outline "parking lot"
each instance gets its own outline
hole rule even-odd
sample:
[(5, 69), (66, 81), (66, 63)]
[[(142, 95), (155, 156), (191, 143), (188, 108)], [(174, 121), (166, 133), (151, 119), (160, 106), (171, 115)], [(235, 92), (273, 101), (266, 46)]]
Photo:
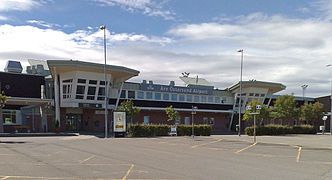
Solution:
[(258, 143), (252, 143), (252, 137), (222, 136), (200, 137), (172, 137), (150, 138), (110, 138), (106, 139), (93, 136), (56, 137), (16, 137), (0, 138), (0, 156), (1, 160), (0, 179), (245, 179), (332, 179), (332, 150), (331, 146), (332, 136), (310, 136), (272, 137), (258, 137)]

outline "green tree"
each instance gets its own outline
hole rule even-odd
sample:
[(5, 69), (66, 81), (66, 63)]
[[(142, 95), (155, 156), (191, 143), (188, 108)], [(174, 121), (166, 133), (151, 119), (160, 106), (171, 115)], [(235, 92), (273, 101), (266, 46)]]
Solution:
[(294, 96), (290, 95), (284, 95), (278, 97), (275, 102), (273, 112), (274, 112), (273, 115), (275, 119), (280, 119), (282, 125), (285, 120), (289, 125), (291, 125), (293, 121), (298, 119), (299, 115), (299, 111), (300, 112), (298, 108), (296, 108), (296, 102)]
[(2, 110), (6, 103), (8, 99), (8, 97), (3, 93), (5, 92), (1, 92), (0, 95), (0, 133), (3, 133), (4, 132), (3, 125), (4, 121), (3, 123), (3, 114)]
[(171, 104), (170, 106), (165, 109), (166, 114), (168, 118), (167, 122), (168, 121), (173, 121), (173, 122), (179, 118), (179, 114), (177, 110), (176, 112)]
[(309, 124), (314, 125), (314, 121), (320, 120), (323, 117), (324, 113), (323, 104), (319, 103), (320, 102), (317, 102), (313, 103), (309, 103), (311, 104), (306, 103), (302, 106), (301, 107), (301, 121), (303, 121), (307, 124)]
[(139, 110), (138, 108), (134, 106), (134, 104), (132, 100), (128, 100), (121, 102), (121, 103), (117, 110), (119, 111), (123, 111), (126, 112), (126, 115), (130, 120), (131, 125), (133, 122), (133, 117), (136, 115), (140, 112), (140, 108)]
[(257, 110), (256, 109), (257, 105), (260, 105), (261, 107), (261, 108), (258, 115), (256, 115), (256, 117), (259, 121), (259, 125), (262, 125), (264, 120), (268, 120), (270, 117), (270, 109), (265, 105), (264, 105), (260, 102), (256, 100), (252, 100), (254, 101), (249, 102), (247, 106), (249, 106), (253, 109), (249, 110), (246, 110), (244, 113), (243, 120), (247, 121), (249, 120), (253, 120), (253, 115), (252, 115), (248, 113), (255, 112), (259, 111)]

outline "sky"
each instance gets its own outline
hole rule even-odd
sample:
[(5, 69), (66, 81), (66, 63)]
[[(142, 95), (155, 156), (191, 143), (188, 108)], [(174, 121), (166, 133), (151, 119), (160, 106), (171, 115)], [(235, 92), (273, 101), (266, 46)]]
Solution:
[(24, 66), (28, 65), (27, 60), (32, 59), (45, 60), (52, 59), (75, 60), (104, 63), (103, 44), (103, 31), (99, 30), (100, 25), (106, 25), (107, 47), (107, 64), (125, 66), (140, 71), (140, 75), (129, 81), (140, 82), (144, 79), (151, 80), (155, 83), (167, 84), (173, 79), (178, 85), (182, 84), (178, 77), (184, 72), (190, 72), (190, 76), (204, 78), (211, 82), (216, 88), (224, 89), (234, 84), (240, 80), (240, 69), (241, 55), (237, 50), (244, 49), (243, 80), (253, 80), (283, 83), (287, 88), (279, 94), (294, 94), (301, 97), (303, 92), (301, 85), (308, 84), (305, 96), (316, 97), (330, 95), (331, 87), (332, 67), (325, 66), (332, 63), (332, 0), (296, 0), (286, 1), (264, 0), (131, 0), (0, 0), (0, 70), (2, 71), (8, 60), (20, 60)]

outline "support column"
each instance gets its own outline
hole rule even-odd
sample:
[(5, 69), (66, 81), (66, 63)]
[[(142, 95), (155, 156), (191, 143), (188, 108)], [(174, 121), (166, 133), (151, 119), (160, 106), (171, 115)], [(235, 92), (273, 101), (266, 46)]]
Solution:
[(59, 129), (61, 125), (60, 120), (60, 94), (59, 89), (60, 91), (59, 84), (59, 80), (58, 75), (55, 68), (54, 69), (54, 92), (55, 98), (54, 96), (55, 102), (55, 123), (60, 123), (58, 124), (59, 126), (58, 125)]

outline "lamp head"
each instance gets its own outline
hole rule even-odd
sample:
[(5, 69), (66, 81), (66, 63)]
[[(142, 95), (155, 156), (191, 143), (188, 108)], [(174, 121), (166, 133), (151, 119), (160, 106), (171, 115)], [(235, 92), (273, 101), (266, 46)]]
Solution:
[(98, 28), (101, 30), (105, 30), (107, 28), (105, 27), (107, 26), (103, 25)]
[(243, 52), (243, 49), (241, 49), (236, 52)]

